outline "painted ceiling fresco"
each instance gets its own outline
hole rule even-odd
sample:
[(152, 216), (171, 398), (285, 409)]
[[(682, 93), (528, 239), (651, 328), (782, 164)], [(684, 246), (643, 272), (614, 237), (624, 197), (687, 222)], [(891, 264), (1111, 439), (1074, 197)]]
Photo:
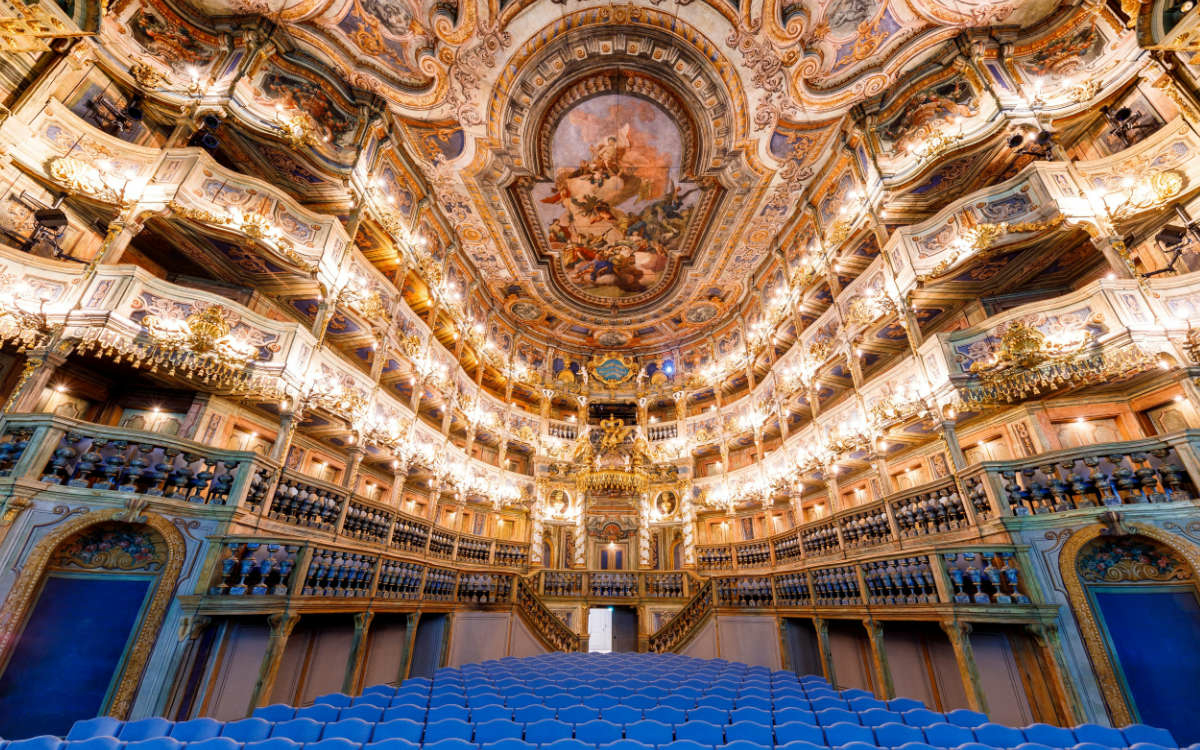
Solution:
[[(983, 168), (968, 156), (939, 168), (921, 150), (922, 141), (948, 127), (967, 133), (998, 132), (996, 99), (1022, 77), (1061, 87), (1082, 71), (1103, 76), (1122, 58), (1120, 33), (1089, 10), (1045, 0), (708, 0), (605, 2), (590, 0), (125, 0), (104, 21), (109, 50), (132, 71), (202, 101), (206, 91), (230, 91), (259, 146), (242, 141), (240, 151), (303, 200), (329, 201), (358, 174), (369, 175), (371, 196), (394, 209), (390, 240), (421, 243), (439, 279), (470, 292), (483, 317), (532, 339), (573, 347), (664, 351), (711, 335), (763, 295), (754, 278), (772, 262), (794, 266), (799, 251), (829, 237), (866, 173), (877, 169), (886, 184), (910, 181), (913, 198), (933, 206), (963, 175)], [(313, 132), (287, 153), (264, 142), (295, 112), (312, 120)], [(1006, 69), (974, 41), (1003, 26), (1012, 62)]]

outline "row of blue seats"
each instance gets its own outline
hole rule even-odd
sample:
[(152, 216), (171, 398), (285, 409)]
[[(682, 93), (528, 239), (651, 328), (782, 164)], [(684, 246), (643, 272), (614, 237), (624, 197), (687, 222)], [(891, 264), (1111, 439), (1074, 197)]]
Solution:
[[(804, 689), (796, 686), (776, 688), (768, 691), (753, 687), (732, 689), (698, 683), (650, 684), (635, 688), (598, 686), (594, 684), (567, 686), (551, 684), (502, 690), (489, 686), (461, 690), (409, 691), (389, 693), (369, 693), (362, 697), (420, 704), (458, 703), (465, 705), (488, 702), (513, 704), (514, 699), (533, 700), (559, 697), (577, 702), (597, 697), (608, 698), (615, 702), (636, 698), (647, 698), (654, 702), (669, 700), (688, 702), (707, 700), (721, 700), (733, 703), (755, 701), (766, 703), (782, 700), (814, 701), (821, 700), (845, 702), (875, 698), (865, 691), (849, 690), (839, 692), (828, 689)], [(349, 697), (339, 692), (331, 695)]]
[[(421, 744), (398, 738), (363, 744), (343, 738), (331, 738), (303, 743), (283, 737), (276, 737), (244, 743), (222, 736), (186, 743), (170, 737), (162, 737), (128, 742), (112, 737), (99, 737), (78, 741), (64, 741), (57, 737), (47, 735), (12, 742), (0, 741), (0, 750), (997, 750), (996, 746), (971, 742), (949, 748), (940, 748), (926, 743), (910, 742), (895, 747), (856, 741), (840, 745), (828, 745), (799, 740), (781, 744), (762, 744), (742, 739), (715, 745), (686, 740), (679, 740), (657, 746), (626, 739), (598, 745), (586, 743), (575, 739), (565, 739), (539, 745), (516, 740), (505, 740), (483, 745), (456, 739), (450, 739)], [(1056, 750), (1040, 743), (1025, 742), (1017, 745), (1009, 746), (1007, 750)], [(1129, 745), (1127, 750), (1173, 750), (1168, 747), (1146, 742)], [(1108, 750), (1107, 746), (1084, 742), (1073, 746), (1068, 750)], [(1200, 750), (1199, 742), (1183, 750)]]
[(376, 724), (353, 718), (323, 724), (307, 717), (274, 723), (258, 717), (227, 723), (205, 718), (179, 722), (156, 718), (125, 722), (107, 716), (76, 723), (66, 738), (72, 742), (107, 736), (129, 743), (165, 737), (179, 742), (195, 742), (222, 735), (238, 742), (252, 742), (278, 736), (304, 744), (337, 737), (360, 744), (395, 739), (427, 744), (451, 738), (481, 745), (509, 739), (542, 745), (565, 739), (578, 739), (591, 746), (629, 739), (649, 745), (665, 745), (677, 740), (690, 740), (707, 745), (718, 745), (739, 739), (766, 745), (803, 741), (835, 746), (861, 741), (891, 747), (918, 741), (937, 747), (955, 747), (972, 741), (1006, 749), (1029, 741), (1053, 748), (1069, 748), (1084, 742), (1117, 749), (1144, 742), (1174, 747), (1175, 741), (1166, 730), (1136, 725), (1120, 730), (1094, 725), (1082, 725), (1074, 730), (1037, 723), (1021, 730), (987, 722), (972, 728), (943, 723), (920, 727), (893, 722), (871, 727), (842, 722), (820, 727), (800, 721), (773, 726), (749, 722), (720, 725), (695, 720), (675, 725), (645, 720), (624, 726), (597, 720), (574, 725), (554, 720), (544, 720), (523, 725), (501, 719), (474, 725), (453, 719), (426, 725), (404, 718)]
[(602, 720), (623, 724), (646, 719), (672, 724), (688, 721), (704, 721), (721, 724), (743, 721), (772, 724), (800, 721), (823, 724), (846, 721), (871, 725), (892, 722), (919, 725), (944, 722), (972, 726), (987, 721), (986, 715), (964, 709), (943, 713), (897, 703), (894, 707), (902, 710), (873, 707), (858, 711), (842, 708), (824, 708), (819, 710), (787, 704), (770, 709), (747, 707), (728, 710), (705, 705), (686, 709), (671, 706), (637, 707), (622, 704), (603, 708), (577, 704), (559, 708), (539, 704), (517, 707), (487, 705), (479, 707), (441, 706), (430, 708), (405, 704), (383, 707), (369, 703), (356, 703), (344, 708), (322, 703), (297, 709), (282, 703), (256, 709), (253, 715), (272, 721), (282, 721), (294, 718), (311, 718), (322, 722), (348, 718), (360, 718), (367, 721), (384, 721), (401, 718), (430, 723), (450, 719), (479, 723), (494, 720), (507, 720), (525, 723), (546, 719), (555, 719), (569, 723)]

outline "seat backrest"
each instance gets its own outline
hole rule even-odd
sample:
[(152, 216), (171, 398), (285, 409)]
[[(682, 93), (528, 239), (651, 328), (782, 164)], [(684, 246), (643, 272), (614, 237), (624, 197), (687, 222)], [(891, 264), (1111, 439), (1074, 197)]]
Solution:
[(820, 728), (809, 723), (796, 721), (783, 724), (777, 724), (774, 728), (776, 741), (781, 744), (786, 744), (794, 742), (806, 742), (824, 746), (824, 733)]
[[(376, 725), (359, 718), (347, 718), (326, 724), (322, 735), (322, 739), (340, 738), (361, 744), (369, 740)], [(336, 750), (335, 747), (328, 750)]]
[(195, 742), (216, 737), (221, 733), (222, 723), (209, 717), (203, 717), (186, 721), (176, 722), (170, 731), (170, 736), (183, 742)]
[(295, 718), (308, 718), (320, 722), (329, 722), (336, 721), (339, 715), (340, 709), (331, 705), (323, 704), (316, 704), (296, 709), (295, 714)]
[(421, 742), (424, 730), (424, 724), (409, 719), (398, 718), (389, 721), (385, 721), (375, 725), (373, 733), (372, 740), (377, 742), (392, 739), (400, 739), (418, 744)]
[(1120, 730), (1093, 724), (1083, 724), (1073, 728), (1074, 736), (1082, 743), (1093, 743), (1113, 748), (1125, 746), (1129, 744)]
[(684, 723), (674, 725), (676, 739), (688, 739), (706, 745), (718, 745), (724, 743), (723, 725), (713, 723), (701, 720), (694, 720), (689, 716), (688, 720)]
[(974, 727), (988, 722), (988, 717), (983, 713), (962, 708), (949, 711), (945, 715), (948, 723), (963, 727)]
[(305, 746), (306, 750), (361, 750), (362, 744), (343, 737), (330, 737), (314, 743), (307, 743)]
[(216, 736), (202, 740), (188, 743), (187, 750), (240, 750), (242, 745), (233, 739), (228, 737)]
[(649, 719), (645, 719), (625, 725), (625, 736), (630, 739), (653, 745), (658, 745), (672, 742), (674, 738), (674, 729), (671, 724)]
[(109, 736), (117, 736), (123, 723), (121, 720), (107, 716), (102, 716), (75, 722), (65, 738), (69, 741), (82, 740), (94, 737)]
[(131, 742), (168, 736), (173, 726), (173, 722), (161, 717), (153, 717), (125, 723), (121, 728), (118, 737), (125, 742)]
[(284, 737), (273, 737), (249, 743), (243, 745), (244, 750), (299, 750), (301, 743), (295, 741)]
[(544, 719), (539, 721), (532, 722), (525, 725), (524, 737), (527, 742), (538, 744), (550, 743), (558, 740), (572, 737), (573, 730), (571, 725), (559, 721), (555, 719)]
[(382, 720), (384, 708), (378, 705), (366, 704), (357, 704), (340, 710), (339, 719), (357, 718), (373, 723), (377, 723)]
[(474, 741), (479, 744), (495, 742), (504, 739), (520, 739), (523, 735), (523, 727), (514, 721), (506, 719), (494, 719), (489, 721), (476, 724), (475, 729)]
[(911, 709), (902, 713), (904, 719), (904, 723), (914, 726), (926, 726), (938, 723), (946, 723), (944, 714), (939, 713), (923, 708)]
[(874, 736), (871, 729), (860, 725), (847, 722), (839, 722), (823, 727), (826, 740), (830, 746), (837, 746), (857, 742), (874, 743)]
[(426, 724), (423, 743), (427, 744), (447, 739), (458, 739), (470, 742), (473, 732), (473, 728), (466, 720), (454, 718), (450, 718)]
[(613, 742), (622, 738), (622, 725), (598, 719), (575, 725), (575, 737), (583, 742), (596, 745)]
[(874, 727), (874, 733), (877, 744), (882, 747), (895, 747), (912, 742), (923, 742), (925, 738), (921, 729), (903, 724), (893, 722)]
[(557, 718), (561, 721), (574, 724), (578, 724), (598, 719), (600, 714), (599, 710), (581, 705), (572, 705), (567, 707), (558, 709)]
[(344, 693), (338, 692), (325, 694), (317, 697), (313, 700), (313, 704), (319, 704), (328, 705), (340, 708), (351, 705), (352, 701), (352, 697)]
[(725, 730), (727, 742), (731, 743), (735, 741), (744, 740), (759, 745), (772, 745), (774, 741), (772, 727), (768, 724), (749, 721), (733, 721)]
[(923, 728), (926, 743), (936, 747), (947, 748), (954, 748), (960, 745), (974, 742), (974, 736), (969, 728), (950, 724), (936, 724)]
[(730, 714), (730, 719), (732, 723), (747, 721), (770, 726), (772, 723), (772, 714), (767, 710), (760, 708), (744, 707), (746, 708), (735, 708)]
[(323, 724), (311, 718), (298, 718), (274, 724), (271, 733), (271, 737), (280, 737), (302, 743), (315, 742), (319, 739)]
[(220, 736), (227, 737), (237, 742), (248, 743), (267, 739), (272, 729), (272, 724), (263, 718), (252, 717), (232, 722), (228, 722), (222, 727)]
[(1020, 730), (988, 722), (973, 729), (976, 741), (982, 744), (1000, 747), (1013, 747), (1024, 742), (1024, 737)]
[(1179, 745), (1168, 730), (1139, 724), (1125, 726), (1121, 731), (1127, 742), (1131, 745), (1142, 743), (1150, 743), (1160, 745), (1164, 747), (1175, 747)]
[(1036, 723), (1024, 728), (1023, 733), (1027, 741), (1048, 746), (1054, 748), (1066, 748), (1075, 745), (1078, 741), (1073, 733), (1068, 729), (1041, 723)]

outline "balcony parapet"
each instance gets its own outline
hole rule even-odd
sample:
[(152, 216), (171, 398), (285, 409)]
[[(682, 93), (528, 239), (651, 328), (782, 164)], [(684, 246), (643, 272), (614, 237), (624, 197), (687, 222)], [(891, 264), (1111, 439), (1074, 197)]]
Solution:
[[(1155, 438), (1084, 446), (1042, 454), (1031, 458), (980, 462), (954, 475), (892, 494), (876, 502), (856, 506), (760, 540), (714, 545), (697, 545), (697, 571), (714, 576), (726, 571), (802, 567), (833, 558), (846, 559), (887, 550), (924, 550), (972, 539), (1007, 539), (1011, 519), (1024, 516), (1057, 513), (1076, 509), (1145, 504), (1195, 503), (1200, 495), (1200, 430), (1186, 430)], [(770, 555), (762, 558), (763, 547)]]
[(133, 494), (192, 504), (225, 508), (230, 511), (259, 502), (270, 491), (277, 468), (274, 463), (252, 452), (216, 449), (204, 444), (160, 434), (103, 426), (52, 415), (11, 414), (0, 417), (0, 475), (16, 483), (30, 483), (113, 494), (114, 502)]
[(590, 601), (619, 600), (639, 602), (652, 601), (674, 601), (688, 599), (699, 585), (689, 572), (681, 571), (617, 571), (541, 570), (530, 576), (530, 583), (540, 597), (547, 599), (582, 599)]
[(529, 544), (487, 538), (443, 529), (426, 520), (349, 492), (346, 488), (279, 467), (276, 462), (252, 452), (217, 449), (197, 442), (150, 432), (103, 426), (64, 417), (42, 414), (11, 414), (0, 417), (0, 480), (23, 486), (112, 497), (113, 504), (122, 504), (132, 494), (220, 510), (223, 518), (234, 528), (270, 527), (284, 539), (293, 533), (297, 537), (286, 543), (293, 546), (308, 538), (349, 545), (381, 555), (391, 552), (473, 565), (523, 570), (529, 562)]

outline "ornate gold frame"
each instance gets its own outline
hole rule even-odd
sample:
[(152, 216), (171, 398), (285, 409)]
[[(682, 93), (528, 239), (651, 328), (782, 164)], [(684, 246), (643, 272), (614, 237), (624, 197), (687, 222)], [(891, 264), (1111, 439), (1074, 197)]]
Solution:
[[(1100, 536), (1108, 528), (1100, 523), (1075, 531), (1064, 545), (1059, 557), (1059, 571), (1067, 591), (1068, 598), (1081, 632), (1083, 643), (1091, 660), (1103, 696), (1114, 725), (1134, 724), (1133, 711), (1121, 687), (1116, 665), (1105, 643), (1105, 639), (1076, 569), (1078, 554), (1085, 545)], [(1193, 585), (1200, 570), (1200, 549), (1174, 535), (1152, 526), (1126, 521), (1125, 526), (1132, 534), (1143, 535), (1165, 545), (1180, 555), (1192, 569)]]
[(87, 527), (107, 521), (144, 524), (155, 530), (163, 539), (167, 547), (167, 561), (157, 580), (152, 598), (143, 616), (133, 644), (128, 653), (115, 691), (103, 713), (122, 719), (127, 717), (132, 706), (133, 698), (176, 587), (185, 556), (185, 543), (181, 534), (170, 521), (159, 515), (148, 512), (132, 521), (126, 508), (108, 508), (85, 514), (64, 523), (40, 540), (26, 559), (19, 575), (0, 610), (0, 664), (7, 664), (19, 635), (26, 622), (53, 553), (65, 541)]

